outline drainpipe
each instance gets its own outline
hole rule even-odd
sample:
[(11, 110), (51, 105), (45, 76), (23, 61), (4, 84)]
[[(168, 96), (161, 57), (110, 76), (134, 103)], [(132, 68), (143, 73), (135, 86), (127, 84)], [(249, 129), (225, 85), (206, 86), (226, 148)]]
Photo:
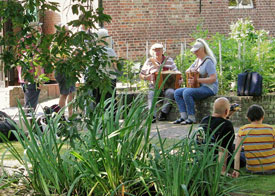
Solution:
[[(98, 0), (98, 6), (99, 8), (103, 8), (103, 0)], [(104, 27), (104, 25), (102, 21), (99, 22), (99, 27), (102, 28)]]

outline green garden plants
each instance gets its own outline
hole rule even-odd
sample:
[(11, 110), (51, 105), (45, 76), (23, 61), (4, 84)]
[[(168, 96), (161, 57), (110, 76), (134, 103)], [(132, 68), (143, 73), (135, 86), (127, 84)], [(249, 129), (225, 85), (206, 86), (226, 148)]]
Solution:
[[(274, 83), (271, 79), (275, 77), (274, 63), (275, 65), (274, 50), (274, 38), (269, 37), (267, 31), (263, 30), (255, 30), (253, 22), (247, 19), (240, 19), (230, 25), (231, 32), (229, 36), (224, 35), (217, 33), (214, 35), (208, 35), (208, 31), (203, 31), (200, 25), (197, 29), (198, 30), (191, 35), (196, 39), (201, 37), (206, 38), (217, 59), (217, 66), (219, 81), (219, 94), (227, 94), (230, 92), (236, 92), (236, 83), (238, 74), (248, 70), (259, 72), (263, 77), (263, 85), (264, 93), (274, 92)], [(189, 60), (193, 58), (188, 49), (183, 56), (179, 55), (176, 59), (177, 66), (183, 71), (191, 65), (192, 61)], [(221, 62), (219, 57), (221, 51)]]
[[(233, 179), (220, 175), (222, 165), (216, 161), (216, 156), (214, 152), (218, 144), (210, 147), (210, 140), (203, 147), (196, 144), (194, 137), (190, 130), (190, 137), (179, 141), (174, 145), (164, 148), (165, 142), (159, 136), (159, 145), (151, 143), (150, 134), (153, 110), (148, 111), (142, 97), (137, 97), (129, 106), (125, 104), (126, 98), (119, 100), (117, 107), (114, 99), (108, 99), (97, 106), (90, 119), (83, 119), (87, 130), (78, 132), (78, 137), (70, 138), (75, 141), (70, 143), (67, 137), (57, 137), (58, 127), (62, 112), (53, 118), (49, 118), (43, 132), (35, 120), (31, 123), (27, 120), (23, 112), (23, 118), (28, 129), (28, 138), (22, 129), (17, 128), (17, 136), (20, 143), (25, 150), (23, 155), (19, 154), (10, 142), (6, 142), (6, 146), (20, 163), (26, 167), (27, 176), (20, 176), (35, 192), (46, 195), (56, 194), (61, 195), (155, 195), (225, 195), (235, 189), (236, 185), (230, 183)], [(157, 100), (153, 100), (155, 105)], [(124, 120), (120, 120), (122, 115)]]
[[(222, 164), (218, 162), (215, 151), (220, 143), (212, 144), (209, 138), (204, 145), (198, 145), (195, 141), (195, 132), (191, 128), (188, 138), (178, 140), (176, 144), (167, 146), (164, 140), (158, 135), (157, 144), (152, 142), (150, 135), (154, 110), (160, 90), (156, 90), (152, 108), (149, 112), (144, 101), (145, 95), (140, 94), (128, 104), (126, 96), (116, 97), (114, 92), (112, 98), (105, 100), (104, 95), (111, 87), (110, 75), (117, 75), (117, 73), (106, 73), (103, 69), (116, 62), (120, 71), (122, 68), (121, 59), (113, 59), (109, 60), (101, 43), (108, 44), (102, 40), (98, 40), (96, 33), (89, 34), (83, 31), (66, 33), (65, 26), (57, 27), (56, 34), (33, 36), (28, 40), (28, 44), (34, 44), (39, 50), (30, 50), (24, 42), (18, 42), (30, 32), (29, 22), (37, 21), (37, 16), (43, 16), (44, 10), (57, 10), (57, 3), (49, 3), (44, 0), (24, 0), (20, 3), (14, 0), (0, 1), (0, 29), (9, 22), (21, 30), (17, 32), (9, 31), (5, 35), (0, 37), (0, 41), (3, 51), (0, 55), (7, 69), (20, 65), (29, 81), (43, 82), (48, 79), (43, 75), (37, 78), (28, 73), (33, 55), (38, 56), (33, 66), (41, 65), (47, 74), (55, 70), (61, 71), (71, 78), (71, 83), (79, 80), (80, 76), (84, 76), (85, 82), (79, 87), (75, 105), (82, 113), (76, 114), (66, 121), (62, 120), (65, 108), (59, 113), (54, 116), (47, 116), (46, 124), (42, 129), (34, 117), (29, 121), (20, 106), (20, 121), (13, 132), (24, 150), (23, 154), (19, 152), (13, 143), (6, 140), (5, 147), (25, 169), (27, 173), (21, 173), (16, 176), (4, 175), (0, 177), (0, 189), (4, 189), (11, 184), (20, 180), (28, 190), (33, 190), (37, 195), (122, 196), (173, 195), (177, 196), (186, 195), (227, 195), (236, 190), (235, 179), (221, 175)], [(263, 30), (261, 36), (258, 32), (250, 31), (248, 38), (241, 39), (242, 47), (246, 48), (239, 59), (238, 41), (218, 34), (208, 41), (217, 55), (219, 40), (225, 49), (222, 55), (223, 63), (222, 70), (223, 91), (229, 91), (236, 78), (236, 74), (248, 68), (257, 70), (264, 76), (267, 91), (272, 91), (271, 78), (274, 74), (274, 54), (268, 53), (275, 50)], [(79, 27), (83, 25), (88, 28), (95, 28), (95, 22), (110, 22), (111, 17), (103, 13), (103, 9), (89, 10), (92, 1), (78, 0), (71, 8), (74, 14), (82, 15), (81, 20), (71, 21), (68, 25), (72, 27)], [(175, 59), (182, 73), (194, 61), (194, 56), (189, 51)], [(90, 93), (93, 88), (99, 88), (102, 93), (101, 101), (92, 110), (88, 105), (93, 101)], [(130, 61), (126, 61), (124, 68), (127, 80), (135, 81), (136, 74), (131, 75), (130, 69), (135, 65)], [(18, 50), (26, 51), (24, 59), (18, 57)], [(199, 36), (206, 35), (207, 32), (200, 32)], [(27, 133), (22, 129), (24, 123)], [(5, 160), (5, 153), (0, 159)], [(231, 169), (228, 165), (227, 172)], [(254, 52), (249, 55), (248, 51)]]

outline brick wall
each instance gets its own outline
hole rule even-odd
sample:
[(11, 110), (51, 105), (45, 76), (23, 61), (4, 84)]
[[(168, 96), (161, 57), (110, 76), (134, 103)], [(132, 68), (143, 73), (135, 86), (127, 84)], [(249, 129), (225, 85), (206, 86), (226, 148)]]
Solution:
[(56, 30), (54, 26), (60, 23), (61, 23), (61, 16), (57, 13), (53, 11), (45, 11), (43, 16), (42, 16), (40, 20), (43, 24), (42, 29), (43, 27), (43, 33), (46, 34), (54, 34)]
[[(233, 122), (234, 126), (241, 126), (249, 123), (247, 119), (246, 118), (246, 113), (250, 105), (256, 104), (260, 105), (264, 108), (265, 112), (264, 124), (265, 123), (275, 125), (275, 95), (266, 95), (264, 96), (257, 97), (247, 96), (224, 96), (229, 99), (230, 103), (237, 103), (240, 105), (241, 109), (233, 114), (230, 119)], [(204, 116), (211, 115), (213, 109), (213, 104), (216, 98), (220, 97), (222, 96), (214, 96), (206, 99), (202, 101), (196, 102), (196, 118), (199, 122)], [(172, 111), (170, 112), (169, 117), (170, 120), (175, 120), (178, 116), (179, 118), (179, 113), (177, 107), (173, 107)]]
[(145, 55), (146, 42), (148, 39), (149, 47), (154, 43), (159, 42), (166, 43), (168, 54), (174, 57), (180, 52), (180, 43), (185, 40), (189, 43), (193, 41), (190, 35), (196, 30), (196, 26), (201, 23), (203, 24), (203, 29), (208, 29), (210, 34), (221, 33), (226, 35), (229, 31), (229, 25), (234, 22), (239, 18), (249, 18), (253, 20), (256, 29), (266, 29), (273, 37), (275, 34), (275, 0), (270, 0), (266, 1), (260, 0), (254, 0), (254, 9), (228, 9), (228, 0), (202, 0), (201, 14), (200, 11), (199, 0), (102, 0), (105, 13), (112, 16), (112, 23), (103, 25), (108, 29), (114, 41), (114, 48), (120, 57), (126, 57), (126, 42), (128, 42), (130, 59), (137, 59)]
[[(17, 100), (19, 100), (20, 104), (23, 105), (24, 103), (24, 94), (22, 88), (19, 86), (11, 86), (13, 87), (4, 88), (0, 88), (0, 95), (1, 93), (0, 102), (0, 108), (4, 108), (15, 107), (17, 106)], [(59, 88), (58, 84), (46, 84), (41, 87), (41, 89), (39, 97), (39, 102), (42, 102), (46, 100), (55, 98), (59, 97), (60, 93), (59, 92)]]
[[(212, 114), (213, 106), (215, 100), (220, 97), (225, 97), (229, 100), (231, 104), (236, 103), (240, 105), (240, 110), (234, 113), (230, 118), (235, 127), (239, 127), (250, 122), (246, 119), (246, 113), (249, 107), (254, 104), (257, 104), (263, 107), (265, 111), (264, 123), (268, 124), (275, 125), (275, 94), (266, 95), (258, 97), (246, 96), (213, 96), (208, 98), (201, 101), (197, 101), (195, 106), (196, 114), (196, 119), (199, 123), (203, 117), (207, 116)], [(175, 101), (173, 101), (173, 106), (170, 111), (168, 117), (168, 121), (174, 121), (180, 117), (179, 111)], [(127, 103), (130, 104), (136, 97), (140, 95), (141, 92), (135, 91), (133, 92), (118, 92), (119, 96), (124, 98), (127, 94)], [(145, 96), (143, 101), (147, 103), (147, 97)], [(159, 107), (163, 104), (158, 104), (157, 107)]]

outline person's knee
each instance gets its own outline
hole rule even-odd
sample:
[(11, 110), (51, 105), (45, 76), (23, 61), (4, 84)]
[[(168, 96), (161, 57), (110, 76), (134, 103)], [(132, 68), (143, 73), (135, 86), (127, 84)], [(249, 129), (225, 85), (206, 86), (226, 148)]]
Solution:
[(148, 93), (148, 97), (149, 101), (151, 99), (153, 99), (154, 95), (154, 91), (149, 91)]
[(175, 90), (173, 89), (167, 89), (165, 92), (165, 97), (168, 98), (173, 99), (174, 97)]
[(60, 94), (60, 99), (65, 99), (69, 96), (67, 94)]
[(182, 90), (180, 89), (176, 89), (174, 92), (174, 97), (175, 99), (182, 96)]
[(184, 91), (183, 92), (183, 97), (187, 97), (192, 96), (193, 92), (193, 89), (192, 88), (188, 88)]

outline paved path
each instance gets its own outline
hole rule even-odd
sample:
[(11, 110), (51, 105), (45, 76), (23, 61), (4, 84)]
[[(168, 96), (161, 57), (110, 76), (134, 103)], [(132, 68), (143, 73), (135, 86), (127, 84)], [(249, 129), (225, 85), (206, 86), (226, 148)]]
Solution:
[[(38, 104), (36, 111), (37, 114), (42, 114), (43, 112), (43, 107), (48, 106), (55, 105), (53, 104), (58, 104), (59, 100), (59, 98), (54, 99), (48, 100)], [(11, 107), (9, 108), (0, 108), (0, 110), (6, 113), (14, 119), (16, 119), (17, 116), (19, 112), (18, 107)]]
[[(157, 137), (157, 130), (161, 131), (160, 132), (161, 137), (166, 138), (174, 138), (181, 139), (187, 136), (191, 127), (191, 125), (175, 125), (171, 122), (167, 121), (157, 121), (156, 123), (152, 124), (151, 136), (153, 137), (153, 136)], [(59, 99), (58, 98), (45, 101), (37, 105), (37, 114), (43, 114), (43, 112), (42, 108), (45, 106), (50, 106), (54, 104), (58, 104)], [(12, 118), (17, 120), (18, 116), (18, 108), (16, 107), (13, 107), (9, 108), (0, 108), (0, 110), (5, 112), (12, 117)], [(198, 123), (193, 126), (193, 129), (198, 127)], [(239, 130), (235, 127), (235, 131)], [(67, 112), (64, 114), (67, 115)]]
[[(171, 123), (173, 122), (164, 121), (160, 122), (160, 121), (155, 122), (157, 123), (152, 124), (151, 136), (156, 136), (157, 138), (157, 129), (159, 130), (162, 137), (165, 138), (175, 138), (179, 139), (183, 138), (187, 136), (189, 131), (191, 127), (190, 125), (175, 125)], [(43, 114), (43, 112), (42, 108), (46, 106), (50, 106), (54, 104), (58, 104), (59, 99), (58, 98), (54, 99), (53, 99), (45, 101), (37, 105), (37, 114)], [(0, 110), (5, 112), (17, 121), (18, 119), (18, 108), (16, 107), (11, 107), (9, 108), (4, 108), (0, 109)], [(194, 127), (197, 127), (197, 125), (194, 125)]]
[[(162, 138), (170, 138), (181, 139), (187, 137), (190, 130), (192, 128), (191, 125), (176, 125), (171, 122), (165, 121), (157, 121), (156, 123), (152, 124), (151, 136), (158, 137), (157, 132), (158, 131), (159, 131)], [(198, 127), (198, 124), (194, 124), (196, 125), (193, 125), (193, 129)]]

